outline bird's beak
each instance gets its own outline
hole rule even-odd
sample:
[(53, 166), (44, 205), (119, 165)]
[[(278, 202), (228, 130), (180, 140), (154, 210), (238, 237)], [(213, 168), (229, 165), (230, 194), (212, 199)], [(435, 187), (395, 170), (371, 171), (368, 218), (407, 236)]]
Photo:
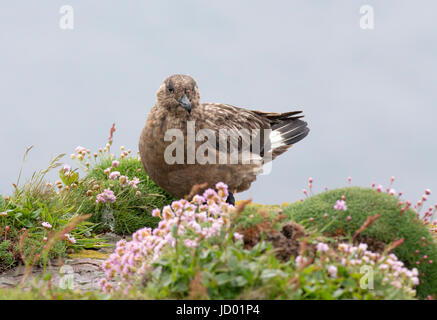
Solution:
[(182, 98), (178, 101), (180, 106), (181, 106), (187, 110), (189, 114), (191, 111), (191, 103), (189, 99), (185, 93)]

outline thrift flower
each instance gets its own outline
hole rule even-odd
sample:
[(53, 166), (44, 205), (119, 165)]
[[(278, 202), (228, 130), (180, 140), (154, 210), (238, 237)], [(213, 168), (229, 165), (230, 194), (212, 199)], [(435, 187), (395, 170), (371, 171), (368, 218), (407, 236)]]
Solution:
[(116, 201), (116, 197), (113, 192), (113, 191), (109, 189), (105, 189), (103, 193), (97, 195), (96, 198), (96, 203), (102, 203), (109, 202), (113, 203)]
[(152, 216), (155, 217), (160, 217), (160, 210), (157, 208), (152, 211)]
[(295, 260), (296, 264), (299, 268), (304, 266), (307, 261), (307, 258), (302, 256), (298, 255)]
[(80, 146), (76, 147), (75, 152), (79, 154), (87, 152), (85, 151), (87, 150), (83, 147)]
[(64, 174), (65, 174), (71, 171), (71, 167), (70, 166), (66, 164), (65, 166), (64, 164), (63, 170)]
[(119, 161), (115, 160), (112, 162), (112, 167), (115, 168), (119, 166)]
[(123, 187), (125, 187), (128, 183), (129, 181), (127, 176), (120, 176), (119, 180)]
[(185, 245), (190, 248), (195, 248), (199, 245), (198, 244), (196, 241), (188, 239), (187, 238), (184, 242)]
[[(100, 286), (105, 292), (114, 289), (125, 289), (132, 285), (138, 278), (150, 272), (152, 263), (160, 258), (161, 253), (164, 249), (175, 248), (177, 241), (176, 236), (180, 237), (180, 241), (188, 248), (195, 248), (199, 246), (199, 236), (204, 241), (212, 237), (220, 236), (224, 231), (227, 238), (226, 233), (230, 230), (231, 216), (235, 211), (234, 207), (226, 203), (227, 186), (223, 184), (216, 185), (218, 191), (211, 189), (205, 191), (205, 198), (199, 196), (191, 202), (182, 199), (164, 207), (162, 212), (158, 209), (153, 210), (152, 216), (162, 218), (157, 227), (153, 231), (149, 228), (144, 228), (137, 231), (132, 235), (132, 242), (123, 240), (118, 242), (115, 250), (103, 264), (102, 267), (107, 277), (106, 281), (101, 281)], [(117, 278), (117, 287), (113, 288), (109, 280)], [(239, 234), (233, 233), (234, 240), (243, 236)], [(104, 201), (106, 196), (101, 195)]]
[(327, 252), (329, 250), (329, 246), (327, 244), (320, 242), (319, 242), (316, 247), (317, 251), (320, 252)]
[(333, 266), (335, 265), (330, 265), (328, 268), (328, 272), (331, 278), (332, 277), (334, 278), (337, 277), (337, 271), (338, 273), (337, 267)]
[(109, 174), (109, 179), (114, 180), (118, 179), (119, 176), (120, 178), (120, 172), (116, 171), (114, 171)]
[(137, 177), (134, 177), (133, 180), (129, 181), (129, 183), (127, 183), (135, 189), (137, 189), (137, 185), (141, 182), (140, 181)]
[(46, 229), (51, 229), (52, 227), (52, 225), (50, 223), (46, 222), (42, 222), (42, 226)]
[(242, 240), (243, 239), (243, 235), (239, 233), (235, 232), (234, 235), (234, 239), (237, 240)]
[(337, 210), (342, 211), (346, 211), (347, 209), (347, 208), (346, 204), (344, 200), (337, 200), (335, 206), (334, 204), (334, 209)]
[(365, 252), (367, 250), (368, 246), (368, 245), (364, 243), (360, 243), (358, 247), (358, 250), (362, 252)]
[(76, 242), (75, 238), (69, 234), (65, 234), (66, 239), (70, 242), (70, 243), (75, 244)]

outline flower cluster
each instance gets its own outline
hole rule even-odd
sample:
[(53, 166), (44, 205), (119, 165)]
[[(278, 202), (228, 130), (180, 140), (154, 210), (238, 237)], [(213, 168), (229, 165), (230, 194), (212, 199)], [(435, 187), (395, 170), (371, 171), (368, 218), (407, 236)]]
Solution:
[(105, 189), (103, 193), (98, 194), (96, 197), (96, 202), (99, 203), (104, 203), (108, 202), (113, 203), (116, 201), (116, 196), (115, 196), (113, 191), (109, 189)]
[[(336, 262), (345, 267), (360, 269), (363, 266), (369, 266), (373, 269), (378, 271), (383, 274), (383, 283), (387, 283), (399, 289), (411, 290), (410, 295), (415, 295), (415, 291), (410, 288), (419, 284), (418, 271), (416, 268), (410, 270), (404, 266), (403, 262), (399, 261), (397, 257), (393, 254), (386, 255), (369, 251), (367, 244), (361, 243), (357, 246), (346, 243), (339, 243), (336, 250), (331, 250), (331, 254), (327, 255), (330, 246), (320, 241), (316, 246), (316, 249), (321, 258), (326, 258), (330, 263), (326, 270), (329, 276), (333, 277), (337, 277), (337, 268), (332, 262)], [(302, 267), (308, 259), (303, 256), (297, 256), (295, 260), (297, 265)]]
[[(115, 154), (110, 154), (112, 142), (112, 137), (108, 141), (108, 142), (104, 148), (98, 148), (98, 152), (91, 154), (92, 153), (90, 149), (87, 149), (81, 146), (76, 147), (75, 153), (71, 154), (69, 158), (78, 160), (80, 164), (84, 166), (84, 170), (87, 171), (89, 170), (91, 158), (95, 160), (99, 157), (109, 156), (111, 157), (115, 157)], [(120, 158), (123, 159), (131, 153), (130, 149), (126, 151), (122, 145), (121, 149), (121, 153)], [(118, 166), (119, 162), (115, 159), (112, 164), (112, 167), (115, 168)], [(111, 127), (112, 134), (113, 132)]]
[(130, 186), (134, 189), (137, 189), (137, 185), (141, 182), (140, 181), (137, 177), (135, 177), (131, 180), (129, 180), (129, 177), (123, 175), (118, 171), (111, 171), (115, 168), (119, 166), (119, 162), (115, 160), (112, 162), (112, 166), (105, 169), (104, 172), (107, 175), (109, 179), (114, 180), (118, 180), (121, 184), (123, 187)]
[[(206, 190), (203, 195), (195, 195), (191, 202), (184, 199), (173, 202), (170, 206), (166, 206), (161, 210), (155, 209), (151, 215), (162, 218), (157, 227), (153, 231), (149, 228), (140, 229), (133, 234), (133, 239), (129, 242), (122, 240), (118, 242), (115, 251), (102, 265), (108, 279), (103, 279), (100, 284), (103, 290), (107, 292), (113, 289), (111, 282), (116, 276), (120, 277), (119, 287), (125, 285), (129, 287), (134, 281), (147, 273), (152, 262), (159, 258), (164, 249), (177, 248), (179, 244), (189, 248), (197, 248), (202, 240), (222, 235), (228, 236), (227, 231), (230, 225), (230, 214), (234, 212), (235, 208), (227, 203), (228, 189), (226, 185), (219, 182), (216, 186), (217, 191), (210, 189)], [(241, 235), (234, 233), (233, 238), (241, 240)]]
[(46, 222), (42, 222), (42, 224), (43, 228), (47, 229), (51, 229), (52, 227), (52, 225), (50, 223)]
[(66, 240), (72, 244), (75, 244), (76, 243), (76, 239), (72, 236), (69, 234), (65, 234), (64, 237), (65, 235), (65, 239), (68, 239)]
[(346, 202), (343, 200), (337, 200), (336, 203), (333, 208), (336, 210), (342, 211), (346, 211), (347, 209)]

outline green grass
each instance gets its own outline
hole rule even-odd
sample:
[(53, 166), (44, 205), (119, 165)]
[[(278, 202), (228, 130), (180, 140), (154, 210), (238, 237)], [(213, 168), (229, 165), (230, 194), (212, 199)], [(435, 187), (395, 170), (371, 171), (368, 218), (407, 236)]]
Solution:
[[(65, 256), (68, 250), (78, 251), (82, 249), (102, 247), (106, 245), (98, 234), (109, 231), (119, 234), (130, 234), (143, 227), (155, 227), (160, 220), (151, 216), (153, 208), (160, 208), (174, 200), (171, 196), (156, 185), (146, 174), (138, 158), (123, 156), (118, 159), (119, 165), (115, 170), (126, 176), (131, 180), (135, 177), (141, 180), (136, 189), (130, 185), (124, 186), (117, 180), (110, 180), (104, 170), (112, 165), (112, 161), (117, 159), (108, 153), (99, 153), (93, 164), (87, 166), (87, 173), (81, 178), (77, 169), (71, 170), (72, 174), (68, 177), (62, 169), (55, 169), (62, 166), (61, 160), (64, 155), (60, 155), (51, 161), (47, 169), (37, 172), (25, 183), (21, 186), (18, 179), (16, 186), (12, 195), (7, 197), (0, 196), (0, 212), (7, 212), (6, 216), (0, 216), (0, 271), (4, 271), (13, 267), (19, 263), (26, 263), (31, 262), (43, 266), (45, 258), (53, 258)], [(46, 256), (42, 254), (45, 243), (44, 238), (49, 238), (65, 229), (74, 218), (90, 214), (89, 221), (82, 221), (68, 232), (77, 241), (73, 244), (65, 239), (61, 239), (52, 245)], [(96, 196), (108, 188), (113, 190), (117, 198), (115, 203), (96, 203)], [(54, 185), (47, 182), (45, 176), (50, 170), (59, 170), (60, 181)], [(49, 230), (43, 229), (42, 222), (48, 222), (53, 227)], [(79, 165), (84, 165), (85, 158)], [(23, 160), (27, 157), (28, 149)]]
[[(169, 204), (175, 199), (159, 187), (148, 177), (139, 159), (123, 152), (121, 157), (115, 157), (108, 146), (94, 156), (89, 152), (81, 154), (78, 163), (86, 172), (80, 176), (76, 168), (69, 177), (60, 169), (59, 176), (62, 181), (55, 186), (46, 182), (45, 177), (48, 172), (61, 166), (62, 155), (55, 158), (47, 169), (37, 172), (21, 187), (18, 180), (12, 196), (6, 197), (0, 196), (0, 212), (6, 212), (7, 216), (0, 216), (0, 272), (10, 269), (19, 263), (32, 262), (43, 266), (47, 260), (65, 256), (70, 251), (78, 252), (82, 249), (106, 246), (98, 234), (109, 231), (122, 235), (128, 235), (144, 227), (155, 228), (160, 220), (151, 216), (152, 210)], [(420, 220), (416, 222), (416, 213), (410, 209), (401, 214), (397, 206), (399, 198), (370, 189), (352, 187), (329, 191), (310, 197), (303, 201), (279, 206), (267, 206), (251, 203), (234, 221), (234, 229), (259, 228), (260, 232), (268, 232), (272, 228), (280, 228), (283, 223), (292, 220), (303, 225), (313, 234), (319, 236), (322, 232), (328, 237), (342, 233), (345, 242), (350, 242), (352, 236), (368, 217), (378, 213), (382, 216), (363, 232), (361, 236), (388, 244), (397, 239), (404, 238), (404, 243), (395, 249), (394, 253), (409, 269), (418, 268), (422, 282), (417, 289), (419, 298), (437, 294), (437, 247), (429, 230)], [(0, 290), (0, 299), (80, 299), (141, 298), (153, 296), (143, 291), (131, 292), (126, 296), (110, 296), (95, 292), (84, 293), (54, 289), (41, 285), (32, 286), (26, 291), (20, 289)], [(250, 275), (246, 267), (267, 270), (278, 263), (272, 256), (251, 256), (240, 248), (235, 253), (244, 274)], [(76, 239), (75, 244), (61, 238), (51, 245), (48, 252), (44, 252), (45, 238), (50, 238), (64, 230), (78, 217), (90, 214), (89, 221), (79, 221), (68, 233)], [(111, 180), (104, 169), (111, 168), (114, 160), (119, 162), (118, 166), (112, 169), (131, 180), (135, 177), (140, 180), (136, 188), (130, 185), (123, 185), (119, 179)], [(96, 203), (96, 197), (106, 189), (111, 189), (116, 197), (115, 203)], [(205, 259), (205, 273), (212, 271), (210, 264), (219, 260), (224, 251), (222, 246), (212, 248), (214, 260)], [(186, 277), (187, 266), (176, 265), (176, 260), (169, 268), (174, 277), (176, 268), (182, 277)], [(332, 206), (344, 195), (346, 199), (347, 211), (335, 211)], [(310, 266), (307, 276), (302, 273), (302, 284), (308, 279), (311, 287), (313, 271)], [(193, 256), (185, 252), (184, 256), (190, 266), (194, 264)], [(278, 265), (274, 269), (291, 272), (290, 266)], [(49, 222), (53, 229), (47, 230), (42, 227), (41, 222)], [(322, 288), (310, 296), (317, 297), (324, 292)], [(433, 263), (424, 263), (422, 258), (425, 254)], [(159, 288), (162, 298), (168, 288)], [(278, 276), (278, 284), (272, 282), (274, 288), (283, 282)], [(258, 296), (270, 298), (266, 291)], [(256, 288), (262, 291), (265, 289), (263, 284)], [(190, 278), (195, 276), (197, 271), (193, 269)], [(330, 293), (337, 283), (333, 281)], [(186, 278), (185, 286), (191, 286)], [(230, 268), (230, 274), (237, 269)], [(209, 286), (214, 286), (216, 278)], [(220, 292), (223, 297), (228, 292)], [(251, 297), (250, 289), (246, 296)], [(241, 279), (241, 274), (234, 277)], [(296, 293), (298, 298), (303, 293)]]
[[(350, 236), (363, 224), (368, 216), (381, 214), (380, 218), (371, 226), (364, 231), (362, 235), (388, 244), (397, 239), (404, 238), (404, 243), (394, 250), (394, 254), (410, 269), (416, 267), (423, 276), (419, 277), (424, 281), (417, 288), (419, 298), (437, 294), (437, 247), (429, 230), (419, 221), (415, 223), (416, 213), (412, 210), (407, 210), (401, 217), (400, 210), (397, 206), (399, 199), (386, 193), (379, 193), (371, 189), (355, 187), (351, 187), (328, 191), (311, 197), (303, 201), (292, 204), (284, 208), (284, 214), (288, 215), (290, 219), (309, 227), (316, 226), (319, 230), (323, 229), (328, 234), (333, 235), (341, 231)], [(337, 200), (341, 200), (342, 195), (346, 197), (347, 211), (338, 211), (333, 208)], [(422, 258), (425, 254), (433, 263), (424, 263)], [(325, 212), (329, 215), (328, 219), (324, 218)], [(347, 222), (347, 216), (351, 216), (351, 221)], [(418, 260), (422, 261), (419, 265), (415, 264)], [(314, 218), (314, 222), (309, 222), (310, 218)], [(418, 250), (418, 255), (414, 252)]]
[[(127, 157), (129, 158), (119, 159), (119, 166), (112, 171), (119, 171), (121, 175), (127, 176), (131, 180), (135, 177), (141, 180), (136, 189), (129, 186), (123, 187), (121, 183), (117, 180), (110, 180), (104, 170), (112, 165), (112, 158), (106, 158), (96, 164), (79, 184), (77, 187), (70, 189), (66, 198), (68, 203), (73, 204), (80, 204), (80, 212), (84, 214), (92, 214), (91, 221), (99, 225), (94, 230), (99, 232), (110, 231), (119, 234), (130, 234), (143, 227), (155, 227), (160, 220), (151, 216), (152, 209), (160, 208), (172, 202), (174, 198), (158, 186), (149, 178), (138, 159), (133, 157)], [(116, 196), (117, 200), (113, 203), (96, 203), (96, 195), (102, 192), (109, 187)], [(92, 191), (92, 195), (87, 195), (87, 191)]]

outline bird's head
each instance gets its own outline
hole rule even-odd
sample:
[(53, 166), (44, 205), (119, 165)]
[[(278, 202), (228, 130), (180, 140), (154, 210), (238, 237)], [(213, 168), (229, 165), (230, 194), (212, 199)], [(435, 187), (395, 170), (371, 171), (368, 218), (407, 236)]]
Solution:
[(169, 112), (173, 111), (174, 112), (184, 109), (189, 114), (192, 110), (196, 108), (199, 103), (200, 97), (197, 85), (194, 79), (187, 75), (172, 75), (164, 80), (157, 92), (157, 102), (158, 106), (166, 108)]

